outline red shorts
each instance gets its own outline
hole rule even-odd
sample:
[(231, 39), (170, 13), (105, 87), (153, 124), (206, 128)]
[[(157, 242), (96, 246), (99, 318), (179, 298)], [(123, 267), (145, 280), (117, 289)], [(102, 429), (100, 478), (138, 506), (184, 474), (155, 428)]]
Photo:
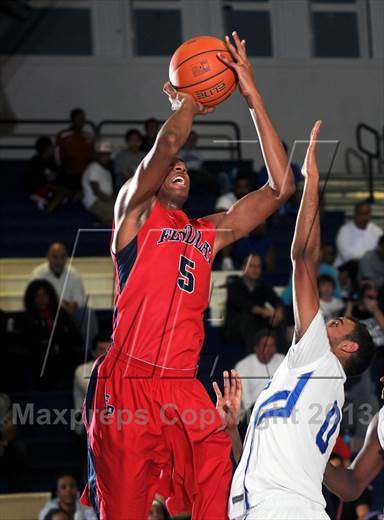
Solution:
[(229, 437), (222, 429), (222, 422), (205, 389), (195, 376), (195, 370), (178, 370), (162, 369), (133, 359), (111, 348), (105, 357), (96, 361), (90, 381), (85, 402), (84, 419), (88, 435), (88, 484), (81, 499), (83, 504), (92, 505), (101, 520), (146, 520), (155, 494), (159, 493), (166, 497), (171, 514), (191, 510), (193, 520), (226, 520), (228, 495), (232, 473), (232, 465), (230, 459), (231, 443)]

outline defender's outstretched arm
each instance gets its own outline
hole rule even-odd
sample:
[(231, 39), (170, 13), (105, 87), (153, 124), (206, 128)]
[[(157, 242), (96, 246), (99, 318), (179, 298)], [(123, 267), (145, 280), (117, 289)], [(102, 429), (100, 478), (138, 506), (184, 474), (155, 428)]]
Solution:
[(305, 180), (304, 189), (297, 219), (291, 251), (291, 256), (293, 267), (293, 302), (296, 332), (296, 339), (298, 339), (305, 333), (319, 309), (319, 297), (317, 283), (318, 264), (320, 256), (320, 228), (319, 205), (319, 175), (316, 156), (317, 142), (322, 121), (317, 121), (312, 129), (310, 141), (302, 170)]

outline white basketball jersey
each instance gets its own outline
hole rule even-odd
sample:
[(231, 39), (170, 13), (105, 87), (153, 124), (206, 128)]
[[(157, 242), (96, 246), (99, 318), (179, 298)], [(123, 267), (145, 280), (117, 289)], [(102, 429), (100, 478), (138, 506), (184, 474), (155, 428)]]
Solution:
[(262, 501), (281, 498), (283, 494), (299, 495), (325, 508), (325, 503), (321, 490), (325, 467), (338, 434), (344, 400), (344, 384), (346, 377), (342, 366), (331, 350), (324, 321), (319, 310), (306, 332), (297, 344), (293, 343), (287, 355), (272, 379), (263, 390), (255, 404), (248, 428), (242, 456), (233, 478), (229, 502), (229, 515), (232, 520), (246, 514), (250, 508), (259, 505)]
[(384, 450), (384, 406), (380, 409), (379, 413), (378, 422), (378, 427), (377, 431), (379, 442), (383, 450)]

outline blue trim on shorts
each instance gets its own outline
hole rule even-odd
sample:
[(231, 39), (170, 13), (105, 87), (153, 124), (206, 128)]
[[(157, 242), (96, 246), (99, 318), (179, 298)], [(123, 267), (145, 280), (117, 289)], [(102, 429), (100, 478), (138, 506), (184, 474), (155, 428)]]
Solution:
[(100, 520), (99, 502), (98, 499), (96, 485), (96, 470), (94, 456), (88, 442), (88, 479), (89, 497), (96, 515), (97, 519)]
[(105, 355), (103, 355), (98, 358), (96, 363), (92, 371), (89, 382), (86, 394), (85, 401), (85, 419), (88, 426), (90, 425), (93, 400), (95, 394), (98, 377), (98, 370), (101, 363), (105, 357)]

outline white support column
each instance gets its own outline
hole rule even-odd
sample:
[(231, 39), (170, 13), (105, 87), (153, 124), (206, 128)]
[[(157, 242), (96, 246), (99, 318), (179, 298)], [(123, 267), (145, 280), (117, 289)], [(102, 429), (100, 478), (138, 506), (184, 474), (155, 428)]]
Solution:
[(278, 58), (311, 58), (311, 52), (310, 44), (311, 40), (310, 13), (310, 7), (309, 3), (302, 0), (274, 0), (273, 11), (273, 17), (275, 21), (275, 26), (273, 26), (275, 50), (274, 55)]
[(123, 7), (122, 0), (92, 0), (92, 24), (94, 48), (95, 55), (101, 57), (122, 57), (124, 54), (123, 50), (125, 38), (124, 39), (125, 31), (123, 25), (125, 21), (123, 14)]

